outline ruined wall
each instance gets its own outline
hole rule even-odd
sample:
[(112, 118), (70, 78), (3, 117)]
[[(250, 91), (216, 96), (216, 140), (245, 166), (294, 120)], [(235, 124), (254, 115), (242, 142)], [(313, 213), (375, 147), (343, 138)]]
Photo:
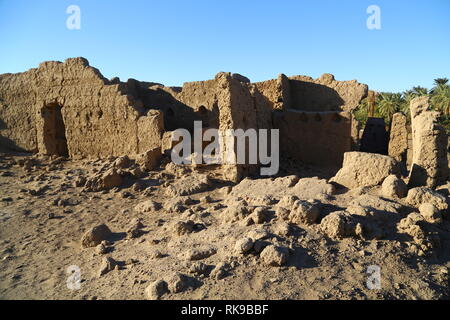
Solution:
[(424, 96), (412, 100), (410, 104), (412, 131), (413, 155), (409, 184), (410, 187), (424, 186), (435, 187), (443, 183), (448, 179), (449, 173), (448, 167), (447, 148), (448, 140), (445, 129), (438, 123), (439, 112), (431, 111), (429, 107), (429, 96)]
[[(3, 141), (10, 141), (10, 146), (30, 151), (38, 151), (42, 153), (53, 153), (55, 149), (51, 142), (57, 128), (64, 128), (64, 132), (59, 132), (59, 140), (66, 139), (68, 154), (75, 158), (91, 156), (96, 157), (104, 157), (120, 155), (134, 155), (155, 147), (160, 146), (160, 141), (163, 130), (163, 116), (160, 111), (144, 109), (141, 101), (129, 93), (126, 83), (112, 84), (100, 74), (98, 70), (89, 66), (88, 61), (82, 58), (75, 58), (60, 62), (44, 62), (37, 68), (21, 74), (2, 76), (0, 84), (0, 99), (3, 103), (0, 119), (3, 123), (0, 133)], [(62, 123), (52, 123), (56, 119), (61, 119)], [(59, 112), (61, 116), (54, 116), (54, 112)]]
[[(248, 86), (244, 83), (232, 78), (230, 73), (220, 73), (215, 76), (218, 86), (219, 129), (222, 132), (226, 132), (231, 129), (243, 129), (244, 131), (251, 128), (257, 128), (257, 117), (254, 102)], [(255, 174), (258, 167), (257, 165), (235, 164), (226, 163), (222, 165), (223, 174), (225, 179), (236, 182), (249, 175)], [(226, 143), (226, 138), (221, 143), (221, 150), (223, 158), (226, 159), (229, 152), (230, 145)], [(236, 153), (237, 149), (235, 144), (235, 148), (230, 152)], [(245, 148), (248, 150), (248, 143)]]
[[(288, 78), (281, 73), (276, 79), (251, 84), (246, 77), (220, 72), (213, 80), (184, 83), (183, 87), (166, 87), (158, 83), (137, 81), (132, 79), (122, 83), (118, 78), (107, 80), (82, 57), (59, 62), (44, 62), (37, 68), (24, 73), (0, 75), (0, 136), (2, 144), (24, 150), (49, 154), (67, 154), (72, 157), (105, 157), (123, 155), (135, 155), (160, 146), (165, 127), (169, 132), (182, 127), (192, 131), (194, 121), (201, 120), (204, 128), (217, 128), (223, 131), (231, 129), (280, 129), (282, 151), (298, 160), (313, 164), (340, 166), (344, 153), (350, 150), (357, 142), (356, 124), (350, 113), (367, 94), (367, 86), (353, 81), (335, 81), (332, 75), (326, 74), (315, 80), (309, 77), (299, 76)], [(257, 172), (259, 165), (223, 165), (223, 171), (226, 179), (236, 181)], [(222, 151), (226, 153), (227, 145), (222, 145)]]
[(6, 74), (0, 75), (0, 145), (10, 149), (37, 152), (37, 144), (34, 107), (36, 100), (36, 95), (34, 91), (33, 80), (34, 70), (28, 72), (13, 74)]
[(396, 160), (396, 161), (406, 163), (407, 159), (408, 141), (407, 120), (406, 116), (402, 113), (395, 113), (392, 118), (389, 145), (388, 150), (388, 154)]
[(270, 108), (274, 110), (281, 110), (290, 108), (291, 99), (289, 79), (283, 74), (280, 74), (277, 79), (273, 79), (265, 81), (254, 83), (259, 92), (262, 94)]
[(351, 151), (352, 141), (351, 135), (352, 129), (351, 113), (347, 112), (308, 112), (296, 110), (289, 110), (287, 111), (274, 113), (274, 127), (280, 129), (280, 144), (282, 153), (303, 162), (320, 166), (329, 166), (338, 167), (342, 166), (343, 156), (345, 152)]
[(336, 81), (333, 75), (329, 74), (324, 74), (319, 78), (314, 80), (313, 78), (305, 76), (297, 76), (289, 77), (290, 81), (291, 108), (299, 110), (312, 111), (353, 111), (368, 94), (368, 86), (364, 84), (360, 84), (356, 80), (348, 81)]

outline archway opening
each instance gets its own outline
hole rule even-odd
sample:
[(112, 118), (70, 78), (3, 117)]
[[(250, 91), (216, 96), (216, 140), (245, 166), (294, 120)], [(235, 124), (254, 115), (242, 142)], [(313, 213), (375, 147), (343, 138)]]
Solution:
[(45, 151), (44, 153), (48, 155), (55, 155), (68, 157), (68, 151), (66, 135), (65, 126), (61, 111), (62, 107), (55, 103), (46, 105), (42, 110), (41, 113), (43, 121), (43, 140)]

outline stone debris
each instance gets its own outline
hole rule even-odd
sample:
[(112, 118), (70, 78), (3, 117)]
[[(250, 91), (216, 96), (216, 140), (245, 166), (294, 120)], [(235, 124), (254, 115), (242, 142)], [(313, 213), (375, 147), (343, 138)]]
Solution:
[(370, 209), (370, 210), (381, 213), (391, 213), (395, 214), (399, 213), (403, 206), (403, 205), (397, 202), (388, 199), (384, 199), (380, 197), (373, 195), (367, 194), (363, 194), (350, 202), (349, 205), (352, 206), (358, 206)]
[(135, 206), (134, 210), (139, 213), (143, 214), (146, 213), (159, 211), (162, 207), (161, 204), (156, 202), (152, 200), (149, 200), (142, 202)]
[(168, 186), (166, 191), (167, 195), (172, 196), (185, 196), (206, 191), (210, 186), (211, 182), (207, 175), (198, 174), (185, 177), (178, 180), (173, 184)]
[(188, 276), (177, 272), (176, 273), (170, 276), (167, 280), (168, 288), (171, 293), (178, 293), (182, 292), (186, 290), (191, 286), (191, 282)]
[(330, 180), (350, 189), (367, 186), (377, 185), (383, 182), (385, 178), (392, 174), (394, 174), (398, 172), (397, 162), (391, 157), (378, 154), (359, 152), (348, 152), (344, 154), (344, 161), (342, 167), (336, 175)]
[(396, 176), (397, 175), (390, 175), (383, 181), (382, 188), (382, 195), (387, 198), (402, 198), (406, 197), (408, 190), (408, 189), (404, 181)]
[(85, 190), (90, 191), (99, 192), (97, 191), (109, 190), (118, 187), (122, 186), (123, 178), (116, 169), (112, 168), (102, 174), (102, 172), (91, 177), (88, 177), (84, 185)]
[(442, 215), (441, 211), (432, 204), (428, 203), (424, 203), (419, 206), (419, 211), (422, 216), (425, 220), (426, 221), (430, 223), (437, 223), (437, 224), (442, 222)]
[(283, 266), (288, 261), (289, 253), (289, 248), (273, 245), (269, 245), (264, 248), (260, 254), (260, 257), (263, 263), (268, 266)]
[(252, 250), (254, 243), (254, 241), (250, 238), (246, 237), (241, 239), (236, 242), (235, 248), (237, 252), (242, 254), (247, 253)]
[(162, 148), (158, 147), (147, 151), (145, 153), (139, 154), (136, 158), (136, 163), (140, 166), (142, 170), (149, 171), (156, 169), (159, 162), (161, 158), (161, 149)]
[(208, 271), (208, 265), (207, 265), (202, 262), (194, 262), (190, 267), (189, 271), (190, 273), (198, 276), (202, 275), (206, 275)]
[(149, 285), (145, 290), (145, 295), (148, 300), (156, 300), (160, 299), (163, 295), (169, 292), (168, 285), (166, 281), (162, 280), (157, 280)]
[(202, 248), (198, 248), (190, 249), (186, 252), (185, 256), (187, 260), (192, 261), (202, 260), (208, 258), (213, 255), (217, 253), (217, 249), (212, 247), (204, 247)]
[(425, 187), (417, 187), (409, 190), (407, 195), (406, 202), (410, 205), (414, 207), (419, 208), (421, 204), (428, 203), (433, 205), (439, 210), (444, 211), (444, 212), (448, 210), (448, 203), (445, 197), (439, 193), (429, 188)]
[(108, 239), (112, 234), (111, 230), (110, 230), (106, 224), (100, 224), (98, 225), (93, 227), (86, 232), (83, 236), (81, 241), (83, 249), (84, 248), (94, 247), (98, 245), (103, 241)]
[(115, 269), (118, 267), (118, 264), (116, 260), (115, 260), (111, 257), (104, 257), (100, 266), (99, 272), (99, 276), (102, 276)]

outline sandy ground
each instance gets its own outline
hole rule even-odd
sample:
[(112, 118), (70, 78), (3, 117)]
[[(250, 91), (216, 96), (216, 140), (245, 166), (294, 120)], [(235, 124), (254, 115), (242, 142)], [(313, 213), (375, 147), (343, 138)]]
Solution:
[[(90, 193), (75, 185), (79, 177), (89, 177), (111, 166), (112, 161), (63, 161), (47, 158), (1, 154), (0, 163), (0, 299), (146, 299), (145, 289), (156, 280), (166, 280), (170, 284), (177, 272), (183, 274), (185, 287), (178, 292), (166, 292), (160, 299), (448, 299), (450, 295), (448, 271), (450, 264), (450, 224), (447, 220), (439, 226), (441, 246), (421, 256), (411, 249), (411, 238), (388, 229), (383, 239), (357, 239), (353, 237), (337, 240), (330, 239), (322, 233), (317, 222), (311, 225), (287, 224), (275, 213), (275, 204), (265, 205), (267, 213), (263, 222), (250, 225), (243, 221), (223, 221), (238, 189), (216, 180), (188, 196), (180, 196), (167, 191), (188, 176), (195, 176), (193, 172), (170, 172), (160, 169), (138, 178), (127, 177), (120, 188)], [(259, 234), (267, 242), (289, 249), (289, 258), (283, 266), (268, 266), (254, 250), (244, 254), (235, 251), (236, 241), (253, 234)], [(357, 196), (354, 191), (338, 190), (332, 196), (320, 197), (321, 217), (345, 207)], [(99, 247), (83, 248), (81, 242), (84, 232), (100, 223), (105, 223), (113, 233), (104, 243), (106, 252), (100, 252)], [(368, 266), (379, 265), (381, 273), (381, 289), (367, 289)], [(78, 266), (81, 273), (80, 289), (71, 291), (66, 284), (70, 275), (66, 270), (73, 265)], [(148, 200), (161, 204), (161, 208), (144, 212), (135, 211), (136, 205)], [(105, 257), (112, 257), (119, 265), (101, 276), (99, 271)], [(199, 261), (192, 261), (188, 258), (192, 250), (213, 250), (213, 254)], [(177, 233), (176, 223), (189, 220), (195, 222), (195, 228), (186, 234)], [(392, 216), (396, 223), (414, 209), (405, 206)], [(139, 218), (143, 226), (136, 235), (130, 235), (130, 228)], [(206, 272), (192, 273), (192, 267), (202, 262)], [(303, 191), (310, 198), (311, 190), (295, 190), (300, 199)], [(266, 190), (258, 191), (271, 193), (272, 186), (269, 178)], [(215, 266), (223, 269), (222, 276), (216, 276)], [(35, 159), (33, 165), (22, 164), (25, 159)], [(380, 190), (373, 188), (364, 192), (376, 195)], [(313, 170), (305, 170), (304, 176), (314, 176)], [(135, 181), (140, 181), (141, 188), (136, 188)], [(186, 206), (172, 204), (182, 201)]]

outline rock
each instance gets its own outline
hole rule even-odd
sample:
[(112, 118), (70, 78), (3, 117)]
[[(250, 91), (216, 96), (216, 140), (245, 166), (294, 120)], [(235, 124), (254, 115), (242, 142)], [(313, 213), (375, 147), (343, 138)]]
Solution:
[(247, 178), (241, 181), (239, 184), (232, 188), (231, 192), (228, 196), (226, 200), (239, 198), (244, 199), (251, 205), (258, 206), (264, 206), (271, 205), (273, 200), (282, 198), (285, 195), (295, 191), (293, 187), (298, 181), (298, 177), (294, 176), (289, 176), (285, 177), (275, 178), (253, 179)]
[(266, 208), (262, 207), (258, 207), (254, 209), (254, 210), (250, 217), (251, 217), (255, 224), (263, 224), (266, 220)]
[(273, 245), (269, 245), (263, 249), (260, 255), (260, 257), (265, 265), (272, 266), (280, 266), (284, 265), (287, 261), (289, 256), (289, 248)]
[(108, 248), (102, 243), (98, 244), (100, 245), (97, 245), (96, 249), (96, 253), (100, 255), (106, 254), (108, 252)]
[(435, 206), (439, 210), (443, 211), (447, 211), (448, 207), (448, 204), (445, 197), (439, 193), (434, 191), (427, 187), (415, 187), (417, 188), (410, 189), (407, 196), (406, 201), (408, 204), (417, 208), (424, 203), (429, 203)]
[(312, 177), (308, 178), (301, 178), (293, 188), (292, 192), (297, 196), (302, 199), (306, 199), (317, 198), (324, 195), (333, 195), (335, 192), (335, 186), (327, 182), (327, 180), (316, 177)]
[(177, 180), (165, 190), (168, 196), (184, 196), (202, 192), (206, 191), (210, 187), (211, 183), (207, 175), (201, 174), (194, 174), (185, 176)]
[(285, 221), (287, 221), (289, 220), (290, 210), (289, 210), (284, 207), (279, 207), (279, 205), (276, 209), (276, 216), (280, 218)]
[(320, 226), (321, 231), (326, 234), (330, 238), (335, 239), (342, 238), (346, 236), (346, 220), (345, 216), (342, 212), (338, 211), (339, 212), (332, 212), (322, 219)]
[(168, 280), (167, 278), (168, 287), (171, 293), (179, 293), (186, 290), (190, 285), (190, 283), (189, 279), (186, 275), (177, 272), (177, 273), (173, 274)]
[(320, 214), (320, 209), (318, 204), (303, 200), (299, 200), (297, 196), (288, 195), (282, 198), (277, 205), (276, 211), (278, 216), (284, 220), (288, 220), (293, 223), (298, 224), (311, 224), (315, 223), (318, 218)]
[(112, 233), (106, 224), (101, 224), (96, 226), (95, 226), (90, 229), (83, 235), (82, 240), (82, 247), (86, 248), (93, 247), (94, 247), (100, 244), (103, 240), (107, 240), (112, 234)]
[(432, 204), (428, 203), (424, 203), (420, 205), (419, 210), (420, 213), (427, 222), (432, 223), (441, 223), (442, 221), (442, 215), (440, 211)]
[(149, 253), (149, 257), (152, 259), (159, 259), (165, 256), (161, 253), (161, 251), (154, 249), (156, 250), (154, 250)]
[(168, 131), (164, 132), (162, 137), (161, 140), (161, 150), (163, 154), (170, 155), (172, 148), (178, 143), (173, 140), (174, 132), (175, 131)]
[(110, 257), (105, 257), (104, 259), (103, 257), (102, 263), (99, 270), (99, 276), (105, 275), (107, 273), (113, 270), (118, 266), (117, 261)]
[(394, 175), (389, 175), (384, 181), (382, 185), (382, 194), (384, 197), (391, 198), (402, 198), (406, 197), (408, 190), (406, 185), (403, 180), (402, 180), (398, 178)]
[(162, 156), (160, 147), (156, 147), (145, 152), (146, 153), (139, 154), (136, 158), (136, 162), (143, 170), (150, 171), (156, 169), (159, 163)]
[(416, 239), (424, 239), (425, 237), (425, 233), (420, 225), (420, 223), (425, 220), (424, 219), (421, 215), (415, 212), (413, 212), (403, 219), (398, 223), (397, 228), (400, 233), (405, 233)]
[(282, 197), (277, 205), (278, 207), (282, 207), (287, 209), (290, 210), (294, 207), (295, 203), (300, 199), (296, 196), (292, 195), (290, 195)]
[(141, 219), (133, 219), (129, 228), (127, 231), (128, 234), (130, 238), (136, 238), (140, 237), (143, 233), (144, 232), (140, 229), (144, 228), (144, 226), (141, 221)]
[(148, 286), (145, 290), (145, 294), (148, 300), (156, 300), (160, 298), (165, 294), (169, 292), (168, 285), (166, 281), (162, 280), (157, 280)]
[(420, 213), (413, 212), (403, 219), (397, 224), (397, 228), (400, 233), (404, 233), (412, 237), (416, 248), (412, 247), (414, 252), (420, 256), (424, 255), (431, 251), (432, 249), (440, 246), (440, 240), (438, 235), (429, 234), (425, 229), (424, 222), (424, 218)]
[(284, 222), (279, 222), (281, 223), (277, 223), (274, 227), (274, 233), (277, 235), (282, 237), (286, 237), (290, 235), (291, 231), (291, 227), (288, 223)]
[(375, 212), (382, 213), (387, 213), (385, 212), (393, 213), (397, 213), (401, 210), (403, 206), (396, 202), (391, 200), (383, 199), (379, 197), (368, 194), (364, 194), (351, 201), (349, 205), (352, 206), (358, 206), (362, 207), (367, 208)]
[(244, 219), (251, 214), (251, 212), (247, 206), (246, 202), (245, 201), (241, 201), (236, 204), (232, 205), (230, 205), (223, 211), (222, 218), (225, 222), (231, 223), (239, 221)]
[(254, 243), (252, 239), (250, 238), (246, 237), (237, 241), (235, 245), (235, 248), (238, 253), (246, 253), (252, 250)]
[(344, 154), (343, 167), (338, 172), (330, 181), (335, 182), (350, 189), (367, 186), (380, 184), (387, 177), (398, 172), (397, 162), (391, 157), (379, 154), (359, 152), (348, 152)]
[(139, 213), (143, 213), (154, 212), (159, 211), (161, 208), (161, 204), (156, 202), (152, 200), (149, 200), (142, 202), (135, 206), (134, 210)]
[(190, 267), (189, 272), (196, 275), (204, 275), (206, 274), (208, 270), (208, 266), (205, 264), (201, 262), (194, 262)]
[(187, 165), (179, 165), (172, 162), (170, 162), (165, 166), (165, 170), (166, 172), (175, 176), (183, 176), (190, 172), (190, 171)]
[(191, 220), (189, 220), (185, 222), (183, 221), (177, 221), (173, 227), (173, 232), (179, 236), (185, 235), (193, 232), (194, 230), (195, 223)]
[(222, 263), (217, 264), (211, 272), (210, 274), (210, 278), (218, 280), (220, 280), (226, 277), (228, 272), (228, 266), (227, 264), (222, 262)]
[(207, 258), (215, 254), (216, 254), (217, 250), (215, 248), (211, 247), (205, 247), (203, 248), (199, 248), (189, 249), (186, 253), (186, 259), (190, 261), (202, 260)]
[(125, 169), (129, 167), (131, 163), (130, 158), (129, 160), (128, 156), (122, 156), (120, 157), (119, 157), (114, 161), (113, 166), (121, 169)]
[(101, 178), (102, 190), (109, 190), (116, 187), (120, 187), (122, 183), (122, 178), (120, 174), (114, 169), (111, 169), (104, 173)]
[(261, 253), (264, 249), (266, 247), (271, 244), (269, 242), (262, 240), (256, 240), (253, 246), (254, 251), (257, 253)]
[(346, 237), (357, 237), (364, 238), (364, 228), (369, 229), (370, 233), (376, 235), (375, 238), (381, 237), (380, 230), (376, 230), (379, 226), (368, 223), (364, 226), (359, 222), (360, 220), (345, 211), (338, 211), (331, 213), (322, 219), (320, 226), (321, 231), (325, 234), (330, 238), (334, 239), (338, 239)]
[(109, 190), (121, 186), (123, 180), (122, 177), (115, 168), (111, 168), (102, 174), (98, 174), (94, 176), (87, 179), (85, 185), (86, 190), (96, 192), (105, 190)]
[(316, 222), (320, 214), (319, 206), (317, 204), (308, 202), (308, 201), (297, 200), (294, 204), (289, 215), (290, 222), (297, 224), (312, 224)]

